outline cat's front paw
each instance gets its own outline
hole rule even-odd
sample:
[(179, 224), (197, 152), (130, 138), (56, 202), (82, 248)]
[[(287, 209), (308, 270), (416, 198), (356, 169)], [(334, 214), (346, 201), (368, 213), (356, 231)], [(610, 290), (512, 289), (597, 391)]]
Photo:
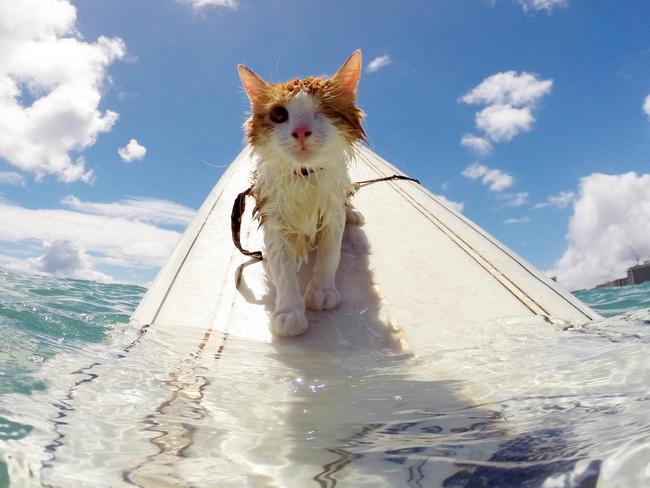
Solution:
[(307, 289), (305, 296), (306, 305), (311, 309), (318, 311), (335, 309), (340, 300), (340, 294), (335, 286), (324, 286), (312, 283), (310, 283)]
[(308, 322), (304, 311), (282, 311), (278, 312), (275, 312), (272, 317), (272, 331), (277, 335), (286, 337), (290, 337), (299, 335), (306, 331), (308, 327)]

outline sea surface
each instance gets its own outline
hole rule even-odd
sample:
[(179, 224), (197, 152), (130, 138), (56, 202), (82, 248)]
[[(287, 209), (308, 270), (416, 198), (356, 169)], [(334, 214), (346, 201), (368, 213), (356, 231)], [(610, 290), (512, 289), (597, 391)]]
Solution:
[[(174, 345), (160, 344), (155, 355), (125, 357), (140, 335), (128, 320), (146, 290), (134, 285), (107, 284), (16, 273), (0, 268), (0, 486), (355, 486), (536, 487), (650, 487), (650, 284), (578, 292), (576, 296), (604, 316), (602, 322), (564, 327), (513, 321), (485, 325), (491, 339), (446, 350), (434, 350), (416, 360), (391, 350), (337, 356), (316, 354), (280, 364), (270, 348), (229, 337), (230, 351), (245, 351), (225, 379), (216, 371), (179, 367), (174, 374), (165, 357), (173, 357)], [(256, 408), (293, 416), (291, 424), (260, 425), (254, 420)], [(93, 390), (99, 370), (115, 372), (101, 392)], [(424, 371), (445, 371), (451, 381), (427, 381)], [(222, 385), (218, 402), (203, 400), (211, 385)], [(243, 410), (250, 419), (249, 426), (236, 419)], [(94, 401), (101, 393), (111, 401)]]

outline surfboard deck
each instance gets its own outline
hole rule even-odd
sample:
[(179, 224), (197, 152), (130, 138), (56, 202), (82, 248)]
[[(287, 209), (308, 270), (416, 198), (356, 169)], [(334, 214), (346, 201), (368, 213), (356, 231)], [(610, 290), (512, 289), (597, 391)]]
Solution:
[[(240, 255), (230, 240), (230, 210), (236, 195), (249, 186), (253, 161), (246, 147), (230, 166), (206, 200), (133, 315), (133, 337), (125, 343), (122, 336), (87, 352), (93, 359), (80, 368), (77, 358), (58, 357), (48, 367), (49, 411), (29, 437), (14, 443), (8, 464), (12, 479), (31, 480), (56, 486), (94, 486), (101, 480), (109, 486), (334, 486), (341, 478), (355, 486), (437, 486), (459, 471), (455, 465), (436, 456), (435, 433), (451, 432), (494, 420), (494, 412), (480, 407), (482, 391), (460, 391), (447, 383), (453, 372), (431, 368), (400, 370), (400, 361), (463, 341), (482, 341), (480, 331), (486, 322), (521, 319), (547, 323), (585, 323), (599, 316), (502, 244), (416, 183), (397, 181), (366, 186), (354, 196), (354, 205), (365, 215), (366, 225), (346, 227), (337, 282), (343, 300), (335, 311), (309, 312), (310, 329), (297, 338), (275, 338), (268, 329), (274, 290), (266, 278), (263, 264)], [(403, 173), (363, 146), (350, 169), (353, 182)], [(367, 358), (392, 366), (385, 379), (396, 392), (394, 401), (386, 401), (381, 380), (365, 381)], [(405, 463), (403, 454), (417, 448), (400, 440), (403, 432), (429, 437), (421, 461)], [(261, 247), (261, 230), (248, 214), (242, 223), (242, 241), (249, 250)], [(480, 452), (462, 451), (465, 459), (487, 459), (491, 453), (483, 441)], [(438, 412), (434, 426), (413, 413), (426, 410)], [(386, 449), (359, 454), (372, 438)], [(38, 414), (26, 405), (23, 414), (33, 424)], [(349, 374), (345, 383), (329, 382), (343, 371)], [(34, 438), (44, 449), (34, 453)], [(327, 418), (326, 429), (318, 426)]]
[[(418, 348), (435, 342), (435, 333), (448, 324), (464, 325), (512, 316), (537, 316), (572, 322), (583, 322), (600, 318), (597, 314), (505, 246), (415, 182), (395, 181), (371, 185), (360, 190), (354, 197), (354, 203), (367, 219), (362, 228), (348, 230), (345, 244), (363, 265), (350, 268), (344, 260), (337, 276), (339, 282), (364, 279), (377, 296), (384, 315), (381, 320), (399, 335), (403, 346), (416, 352)], [(193, 326), (211, 324), (218, 330), (267, 342), (273, 340), (267, 325), (268, 297), (259, 299), (262, 303), (248, 302), (233, 284), (242, 275), (239, 266), (247, 260), (235, 250), (229, 238), (230, 208), (237, 194), (249, 186), (253, 164), (249, 150), (244, 149), (221, 179), (200, 210), (133, 316), (134, 322), (142, 324), (171, 324)], [(365, 147), (361, 147), (350, 169), (352, 181), (404, 174)], [(257, 223), (250, 218), (243, 221), (242, 238), (251, 249), (260, 246), (261, 238)], [(368, 297), (357, 300), (344, 298), (342, 306), (327, 316), (337, 322), (339, 314), (356, 314)], [(316, 326), (303, 340), (318, 335)]]

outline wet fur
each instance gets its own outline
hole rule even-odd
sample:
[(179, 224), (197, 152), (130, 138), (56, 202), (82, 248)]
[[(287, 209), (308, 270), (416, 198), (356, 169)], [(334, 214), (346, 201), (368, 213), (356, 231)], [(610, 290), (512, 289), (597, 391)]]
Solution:
[[(341, 298), (333, 280), (339, 263), (341, 241), (346, 219), (359, 223), (362, 217), (346, 203), (353, 189), (346, 169), (357, 143), (366, 139), (361, 123), (365, 115), (356, 105), (356, 90), (361, 68), (361, 53), (357, 50), (333, 77), (297, 79), (281, 84), (269, 84), (246, 67), (239, 68), (244, 88), (251, 102), (251, 115), (245, 124), (246, 137), (252, 148), (257, 162), (253, 177), (253, 195), (256, 200), (256, 213), (261, 222), (264, 235), (267, 268), (276, 289), (276, 305), (272, 317), (272, 329), (277, 335), (293, 336), (304, 332), (308, 326), (304, 306), (318, 310), (327, 310), (335, 307)], [(317, 252), (313, 275), (303, 298), (296, 273), (311, 251)], [(270, 118), (271, 109), (280, 106), (288, 110), (288, 121), (279, 125)], [(309, 137), (298, 142), (295, 132), (297, 124), (310, 129)], [(298, 144), (307, 149), (300, 154)]]

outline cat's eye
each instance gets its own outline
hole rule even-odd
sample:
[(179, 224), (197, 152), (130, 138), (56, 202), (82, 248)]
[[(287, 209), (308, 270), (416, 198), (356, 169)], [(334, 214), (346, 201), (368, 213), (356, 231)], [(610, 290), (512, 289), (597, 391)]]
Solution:
[(285, 107), (278, 106), (273, 108), (270, 112), (270, 119), (275, 123), (283, 123), (287, 121), (289, 116), (288, 112)]

